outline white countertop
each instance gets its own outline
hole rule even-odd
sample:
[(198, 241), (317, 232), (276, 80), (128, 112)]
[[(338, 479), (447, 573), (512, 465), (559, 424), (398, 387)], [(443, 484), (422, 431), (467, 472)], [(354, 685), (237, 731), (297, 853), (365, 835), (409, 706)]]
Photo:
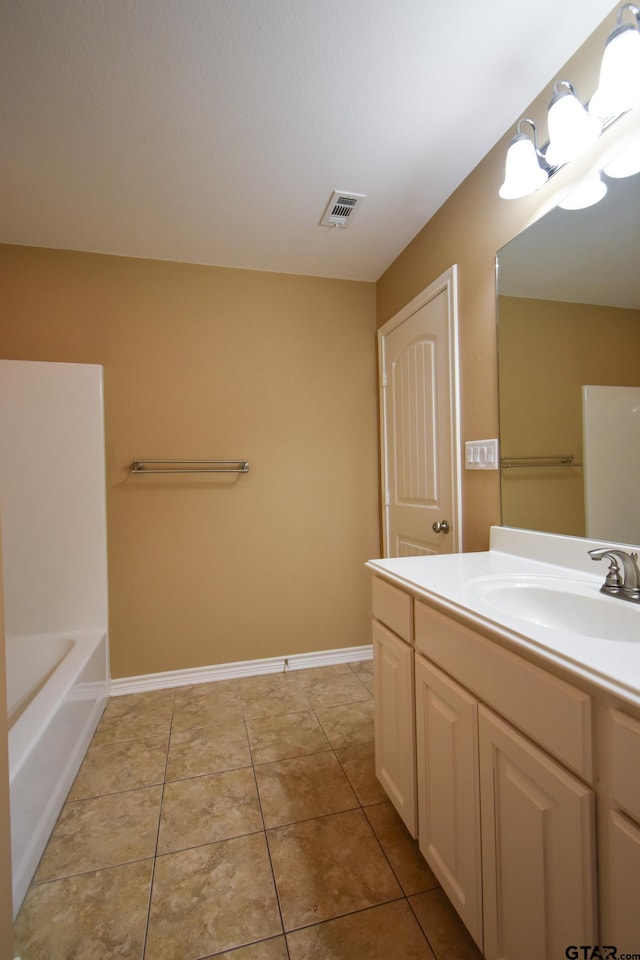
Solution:
[[(586, 551), (594, 547), (615, 545), (601, 542), (493, 527), (490, 550), (485, 552), (372, 560), (366, 564), (372, 571), (445, 612), (449, 612), (473, 626), (487, 630), (562, 667), (633, 704), (640, 706), (640, 606), (599, 594), (608, 566), (590, 560)], [(495, 577), (549, 577), (577, 582), (582, 590), (605, 604), (624, 605), (627, 623), (637, 621), (637, 629), (614, 632), (606, 639), (567, 632), (501, 612), (477, 594), (478, 578)]]

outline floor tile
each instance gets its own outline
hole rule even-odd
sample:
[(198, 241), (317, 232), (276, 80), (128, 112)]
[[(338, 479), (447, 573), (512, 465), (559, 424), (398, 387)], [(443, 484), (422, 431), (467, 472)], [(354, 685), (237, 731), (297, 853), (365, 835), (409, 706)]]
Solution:
[(208, 696), (217, 699), (221, 702), (240, 699), (241, 680), (237, 679), (230, 679), (228, 680), (220, 680), (182, 686), (175, 689), (175, 697), (176, 703), (190, 699), (194, 697)]
[(438, 887), (438, 881), (419, 850), (417, 843), (411, 836), (400, 817), (390, 802), (386, 802), (366, 807), (365, 813), (404, 891), (407, 896)]
[(435, 960), (434, 955), (411, 910), (405, 901), (396, 901), (296, 931), (287, 935), (290, 960)]
[(371, 694), (355, 675), (350, 672), (346, 674), (341, 674), (329, 679), (316, 678), (309, 678), (303, 682), (303, 687), (310, 703), (315, 708), (333, 706), (344, 703), (348, 703), (371, 699)]
[(253, 760), (255, 764), (311, 754), (330, 749), (330, 745), (314, 713), (309, 711), (302, 713), (294, 713), (256, 720), (247, 720), (246, 724)]
[(127, 712), (133, 707), (142, 707), (164, 701), (169, 701), (173, 702), (178, 688), (172, 687), (167, 687), (143, 691), (138, 693), (114, 695), (109, 699), (108, 704), (115, 711)]
[(164, 778), (168, 737), (150, 737), (105, 744), (91, 744), (67, 799), (73, 800), (130, 790), (162, 782)]
[(142, 956), (153, 861), (147, 860), (33, 886), (28, 893), (15, 925), (14, 954), (25, 960), (135, 960)]
[(442, 889), (438, 888), (410, 898), (410, 903), (431, 945), (439, 960), (482, 960), (481, 953)]
[(280, 937), (263, 941), (229, 952), (217, 955), (216, 960), (289, 960), (284, 937)]
[(158, 843), (158, 853), (162, 854), (255, 832), (264, 829), (253, 772), (250, 766), (205, 776), (170, 782), (165, 785)]
[(178, 780), (250, 765), (251, 761), (248, 742), (244, 723), (236, 722), (175, 732), (170, 738), (166, 780)]
[[(243, 720), (242, 706), (239, 697), (227, 695), (214, 691), (205, 690), (197, 693), (193, 692), (188, 696), (177, 697), (173, 709), (172, 732), (189, 729)], [(215, 688), (215, 683), (210, 685)]]
[(108, 702), (92, 741), (93, 745), (115, 742), (121, 740), (139, 739), (143, 737), (169, 735), (173, 708), (173, 695), (161, 697), (154, 693), (115, 697)]
[(288, 671), (241, 678), (237, 682), (239, 695), (242, 701), (247, 703), (265, 698), (272, 694), (277, 694), (288, 689), (299, 690), (300, 686), (295, 672)]
[(275, 679), (270, 678), (270, 683), (243, 688), (242, 699), (244, 715), (247, 720), (271, 717), (283, 714), (308, 710), (310, 705), (303, 689), (298, 683), (289, 679), (284, 680), (278, 673)]
[(372, 742), (374, 738), (373, 715), (373, 700), (357, 702), (330, 707), (316, 708), (316, 714), (332, 746), (337, 750), (358, 743)]
[(158, 857), (155, 870), (145, 960), (191, 960), (278, 935), (282, 930), (264, 834), (254, 834)]
[(286, 931), (401, 897), (402, 892), (362, 811), (354, 810), (270, 830), (267, 834), (278, 892)]
[(375, 746), (373, 742), (361, 743), (337, 750), (336, 754), (360, 802), (364, 806), (374, 803), (385, 801), (387, 796), (375, 774)]
[(322, 667), (318, 667), (296, 670), (293, 674), (303, 686), (306, 682), (315, 682), (321, 680), (329, 680), (341, 677), (348, 676), (351, 672), (349, 665), (345, 663), (332, 664)]
[(63, 808), (36, 872), (35, 882), (41, 882), (152, 857), (155, 853), (162, 789), (159, 785), (106, 796), (69, 802)]
[(256, 766), (256, 776), (265, 824), (268, 828), (355, 808), (359, 805), (357, 799), (333, 751), (321, 753)]
[(373, 659), (355, 662), (349, 664), (350, 669), (367, 688), (373, 694), (374, 679), (373, 668)]

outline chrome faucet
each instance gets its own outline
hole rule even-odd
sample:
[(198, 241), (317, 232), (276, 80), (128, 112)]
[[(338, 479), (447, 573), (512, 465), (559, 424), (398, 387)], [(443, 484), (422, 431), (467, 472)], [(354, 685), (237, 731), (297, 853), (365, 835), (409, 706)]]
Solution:
[[(592, 560), (600, 560), (606, 557), (609, 562), (609, 569), (600, 592), (633, 602), (640, 603), (640, 570), (637, 564), (638, 554), (634, 552), (630, 553), (623, 550), (606, 547), (588, 551)], [(618, 560), (622, 562), (622, 571), (619, 564)]]

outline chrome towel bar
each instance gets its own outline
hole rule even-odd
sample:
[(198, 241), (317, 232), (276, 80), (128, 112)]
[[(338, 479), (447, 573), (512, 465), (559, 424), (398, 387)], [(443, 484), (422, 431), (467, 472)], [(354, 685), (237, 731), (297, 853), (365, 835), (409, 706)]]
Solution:
[(133, 459), (130, 468), (132, 474), (185, 474), (249, 473), (249, 465), (247, 459), (223, 460), (185, 460)]
[(574, 455), (561, 455), (557, 456), (543, 456), (521, 457), (505, 457), (501, 458), (501, 465), (503, 468), (526, 467), (556, 467), (565, 466), (578, 467), (583, 465), (576, 461)]

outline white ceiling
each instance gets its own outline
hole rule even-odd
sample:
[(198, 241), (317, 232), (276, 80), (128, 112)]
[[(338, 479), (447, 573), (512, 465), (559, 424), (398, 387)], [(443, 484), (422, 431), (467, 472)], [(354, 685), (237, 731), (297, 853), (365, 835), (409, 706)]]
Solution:
[[(0, 240), (4, 242), (371, 281), (380, 275), (613, 7), (608, 0), (493, 0), (455, 5), (445, 0), (0, 0), (0, 128), (2, 132)], [(318, 225), (334, 189), (364, 193), (368, 197), (347, 230)]]

